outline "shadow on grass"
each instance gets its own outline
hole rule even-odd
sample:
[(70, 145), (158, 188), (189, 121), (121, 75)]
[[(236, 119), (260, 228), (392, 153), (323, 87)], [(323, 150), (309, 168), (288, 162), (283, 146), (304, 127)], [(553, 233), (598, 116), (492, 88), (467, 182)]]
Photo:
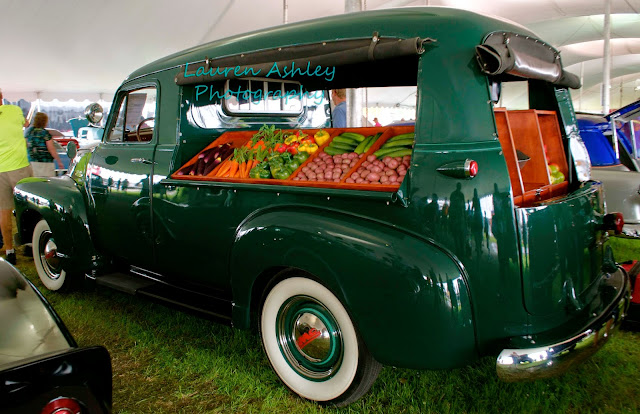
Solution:
[(93, 288), (62, 294), (47, 291), (41, 284), (29, 259), (20, 256), (18, 266), (36, 285), (57, 310), (80, 345), (103, 344), (111, 353), (113, 368), (114, 413), (225, 413), (242, 412), (305, 413), (328, 412), (373, 413), (487, 413), (491, 412), (572, 413), (596, 411), (613, 412), (640, 410), (636, 390), (640, 380), (640, 355), (638, 333), (619, 332), (602, 351), (576, 369), (559, 378), (526, 383), (503, 383), (495, 376), (495, 359), (488, 356), (465, 368), (446, 371), (418, 371), (385, 367), (369, 393), (359, 401), (343, 409), (326, 408), (303, 400), (290, 393), (272, 371), (262, 351), (258, 336), (251, 332), (237, 330), (139, 298), (104, 289)]

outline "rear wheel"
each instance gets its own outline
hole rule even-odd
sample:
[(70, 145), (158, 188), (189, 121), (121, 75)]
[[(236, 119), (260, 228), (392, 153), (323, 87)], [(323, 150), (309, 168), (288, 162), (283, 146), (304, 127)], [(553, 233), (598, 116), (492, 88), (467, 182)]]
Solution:
[(370, 354), (355, 328), (347, 311), (333, 293), (319, 283), (307, 278), (299, 277), (292, 277), (277, 283), (271, 290), (263, 303), (260, 327), (261, 339), (268, 358), (277, 375), (292, 391), (305, 398), (338, 406), (346, 405), (358, 399), (368, 391), (380, 372), (381, 366)]
[(57, 253), (57, 247), (54, 236), (48, 224), (45, 220), (40, 220), (37, 224), (34, 229), (32, 240), (32, 248), (35, 267), (42, 282), (47, 289), (55, 291), (60, 290), (69, 286), (69, 282), (67, 279), (67, 273), (62, 267), (62, 263)]

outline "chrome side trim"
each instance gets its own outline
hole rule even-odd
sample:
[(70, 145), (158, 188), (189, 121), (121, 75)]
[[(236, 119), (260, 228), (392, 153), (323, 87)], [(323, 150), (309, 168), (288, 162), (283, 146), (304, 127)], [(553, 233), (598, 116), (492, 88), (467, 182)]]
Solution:
[(497, 374), (500, 379), (511, 382), (516, 381), (546, 378), (562, 374), (573, 365), (589, 357), (604, 345), (619, 327), (626, 314), (630, 301), (630, 287), (628, 275), (624, 270), (620, 269), (610, 279), (619, 279), (613, 287), (617, 289), (619, 293), (608, 309), (584, 331), (573, 337), (557, 343), (540, 347), (523, 349), (504, 349), (497, 358), (496, 365)]

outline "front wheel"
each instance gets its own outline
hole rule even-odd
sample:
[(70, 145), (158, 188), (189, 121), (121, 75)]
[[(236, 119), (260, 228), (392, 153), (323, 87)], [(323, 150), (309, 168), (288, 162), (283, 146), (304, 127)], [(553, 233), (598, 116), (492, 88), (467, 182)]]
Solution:
[(307, 278), (293, 277), (278, 282), (271, 290), (263, 303), (260, 327), (261, 338), (267, 357), (278, 376), (292, 391), (307, 399), (339, 406), (343, 406), (355, 401), (365, 394), (370, 388), (380, 372), (381, 366), (370, 354), (355, 328), (347, 311), (333, 293), (319, 283)]
[(35, 227), (32, 238), (32, 250), (36, 270), (41, 281), (47, 289), (54, 291), (60, 290), (68, 287), (67, 273), (63, 270), (61, 261), (57, 253), (57, 246), (53, 235), (48, 224), (45, 220), (40, 220)]

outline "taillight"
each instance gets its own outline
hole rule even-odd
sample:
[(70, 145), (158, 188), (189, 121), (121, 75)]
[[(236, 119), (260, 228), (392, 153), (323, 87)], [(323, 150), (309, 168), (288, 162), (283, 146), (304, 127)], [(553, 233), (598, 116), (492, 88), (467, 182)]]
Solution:
[(465, 163), (465, 170), (467, 177), (472, 178), (476, 176), (478, 172), (478, 165), (476, 161), (467, 159)]
[(81, 405), (74, 399), (65, 397), (59, 397), (53, 400), (52, 400), (42, 409), (41, 414), (81, 414), (83, 413)]
[(614, 213), (606, 214), (603, 219), (603, 228), (606, 230), (613, 230), (617, 234), (621, 234), (624, 225), (624, 221), (622, 213), (616, 212), (618, 213)]

